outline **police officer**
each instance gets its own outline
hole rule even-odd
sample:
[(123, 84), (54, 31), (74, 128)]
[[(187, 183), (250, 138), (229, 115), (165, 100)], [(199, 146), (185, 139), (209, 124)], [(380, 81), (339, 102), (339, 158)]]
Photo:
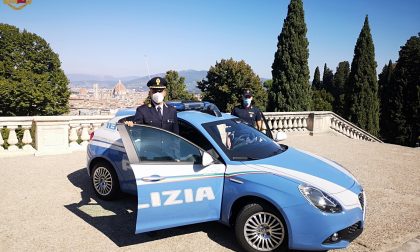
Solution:
[(145, 124), (161, 128), (172, 132), (179, 135), (179, 130), (177, 116), (177, 112), (174, 107), (170, 106), (163, 102), (166, 95), (166, 87), (167, 81), (163, 78), (159, 77), (155, 77), (148, 81), (147, 85), (149, 88), (149, 95), (151, 99), (151, 102), (140, 106), (137, 109), (133, 121), (125, 122), (129, 126), (133, 126), (134, 123), (139, 124)]
[(260, 110), (252, 105), (251, 103), (253, 98), (251, 90), (247, 89), (245, 89), (242, 96), (242, 106), (236, 107), (234, 109), (231, 114), (240, 118), (247, 122), (250, 126), (251, 125), (259, 130), (262, 130), (262, 118)]

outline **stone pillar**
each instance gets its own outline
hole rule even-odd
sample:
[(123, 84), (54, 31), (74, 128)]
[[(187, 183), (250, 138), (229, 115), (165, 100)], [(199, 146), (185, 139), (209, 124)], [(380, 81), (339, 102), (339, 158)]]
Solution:
[(70, 153), (69, 142), (69, 122), (72, 118), (65, 116), (35, 116), (33, 120), (36, 128), (36, 151), (35, 155), (46, 155), (57, 154)]
[(331, 124), (330, 114), (323, 112), (314, 112), (316, 113), (311, 113), (309, 114), (308, 123), (308, 128), (310, 132), (311, 135), (328, 132)]

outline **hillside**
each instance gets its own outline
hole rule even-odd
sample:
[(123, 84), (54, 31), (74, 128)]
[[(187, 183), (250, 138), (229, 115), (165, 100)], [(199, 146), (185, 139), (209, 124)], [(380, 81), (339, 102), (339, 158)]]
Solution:
[[(120, 79), (128, 89), (147, 90), (146, 84), (149, 79), (149, 76), (126, 76), (118, 77), (103, 75), (76, 74), (67, 74), (68, 79), (69, 78), (71, 87), (84, 87), (91, 88), (93, 84), (98, 83), (100, 88), (113, 88)], [(208, 71), (187, 70), (183, 70), (178, 72), (180, 76), (184, 77), (187, 88), (188, 91), (196, 93), (199, 93), (200, 91), (196, 86), (197, 81), (199, 81), (206, 77)], [(150, 79), (154, 77), (159, 76), (163, 77), (166, 73), (159, 73), (150, 75)]]

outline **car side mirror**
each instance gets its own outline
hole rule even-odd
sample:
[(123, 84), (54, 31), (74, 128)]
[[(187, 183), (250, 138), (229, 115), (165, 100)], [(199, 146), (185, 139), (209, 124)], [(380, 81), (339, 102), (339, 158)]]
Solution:
[(206, 167), (214, 163), (214, 159), (213, 158), (209, 153), (205, 152), (204, 152), (202, 156), (202, 166), (205, 167)]
[(280, 132), (277, 132), (275, 139), (275, 141), (282, 141), (288, 138), (287, 137), (287, 136), (285, 132), (284, 132), (278, 131)]

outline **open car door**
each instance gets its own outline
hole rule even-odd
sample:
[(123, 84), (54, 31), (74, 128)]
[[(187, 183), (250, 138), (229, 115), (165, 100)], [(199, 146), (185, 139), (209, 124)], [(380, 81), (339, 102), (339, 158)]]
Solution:
[(208, 221), (219, 220), (221, 211), (225, 166), (200, 148), (176, 134), (157, 128), (145, 125), (136, 125), (129, 127), (123, 124), (118, 124), (117, 127), (121, 137), (136, 180), (138, 200), (138, 207), (136, 227), (136, 234), (161, 229)]

